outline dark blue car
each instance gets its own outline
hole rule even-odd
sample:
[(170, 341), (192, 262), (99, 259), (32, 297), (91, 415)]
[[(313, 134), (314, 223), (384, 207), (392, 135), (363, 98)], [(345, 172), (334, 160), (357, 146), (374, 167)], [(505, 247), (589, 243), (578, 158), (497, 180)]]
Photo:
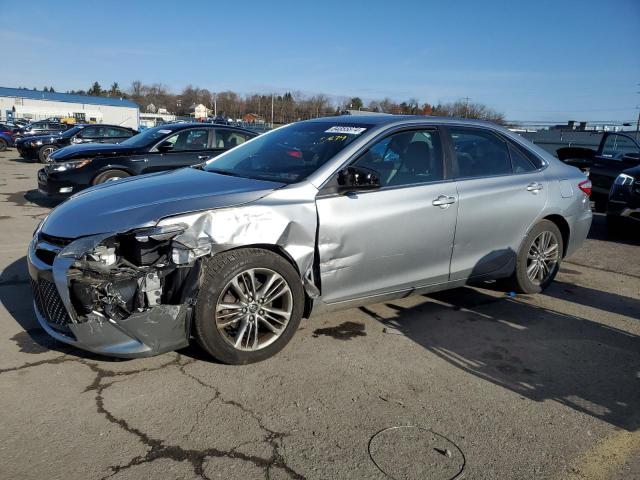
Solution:
[(0, 131), (0, 151), (4, 151), (5, 150), (9, 147), (13, 147), (14, 145), (14, 139), (11, 133), (7, 131)]

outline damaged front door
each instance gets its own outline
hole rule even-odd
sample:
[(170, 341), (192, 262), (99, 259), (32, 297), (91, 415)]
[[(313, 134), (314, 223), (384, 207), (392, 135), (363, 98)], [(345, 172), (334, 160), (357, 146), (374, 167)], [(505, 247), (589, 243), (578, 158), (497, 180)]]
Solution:
[(457, 213), (457, 194), (454, 182), (445, 180), (443, 153), (438, 131), (434, 129), (422, 129), (395, 133), (383, 139), (358, 158), (352, 165), (369, 169), (379, 173), (380, 188), (372, 191), (357, 191), (337, 193), (330, 188), (322, 190), (316, 201), (319, 219), (319, 248), (322, 297), (325, 302), (332, 303), (444, 282), (448, 281), (450, 261)]

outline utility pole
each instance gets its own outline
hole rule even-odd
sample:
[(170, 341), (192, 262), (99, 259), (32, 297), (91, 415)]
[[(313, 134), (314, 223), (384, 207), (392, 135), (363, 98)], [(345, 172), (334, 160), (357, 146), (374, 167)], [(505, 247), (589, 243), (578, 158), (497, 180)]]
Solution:
[(214, 100), (214, 117), (217, 117), (217, 93), (214, 92), (213, 94)]
[(464, 117), (466, 118), (468, 117), (469, 103), (470, 97), (466, 96), (468, 97), (464, 97), (465, 101), (465, 113)]
[(271, 128), (273, 128), (274, 118), (274, 98), (275, 94), (273, 93), (272, 92), (271, 107)]

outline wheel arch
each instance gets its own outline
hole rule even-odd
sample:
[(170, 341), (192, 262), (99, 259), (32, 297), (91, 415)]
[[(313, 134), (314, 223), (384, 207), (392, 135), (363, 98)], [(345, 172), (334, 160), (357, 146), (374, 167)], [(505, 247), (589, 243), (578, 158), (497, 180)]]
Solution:
[(562, 257), (564, 258), (566, 254), (568, 243), (569, 245), (570, 233), (570, 227), (568, 223), (565, 218), (561, 215), (557, 214), (551, 214), (546, 216), (541, 220), (548, 220), (552, 222), (557, 226), (561, 233), (563, 242), (563, 248)]
[(95, 185), (95, 181), (97, 177), (109, 171), (116, 170), (120, 170), (125, 172), (131, 176), (135, 176), (138, 174), (130, 168), (124, 166), (111, 164), (106, 166), (99, 169), (91, 178), (91, 185)]
[(280, 245), (263, 243), (259, 243), (255, 244), (249, 244), (236, 247), (225, 250), (222, 252), (215, 252), (220, 253), (236, 250), (252, 248), (264, 249), (278, 255), (291, 264), (298, 274), (303, 288), (305, 300), (303, 315), (304, 318), (309, 318), (313, 305), (313, 300), (310, 296), (305, 287), (303, 276), (298, 265), (290, 254)]

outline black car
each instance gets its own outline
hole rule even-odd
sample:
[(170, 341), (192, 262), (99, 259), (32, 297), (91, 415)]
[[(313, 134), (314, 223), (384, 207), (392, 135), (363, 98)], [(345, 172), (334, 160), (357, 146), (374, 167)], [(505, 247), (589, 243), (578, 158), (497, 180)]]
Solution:
[(117, 145), (70, 145), (54, 152), (50, 155), (51, 163), (38, 172), (38, 189), (49, 196), (68, 196), (93, 185), (141, 174), (157, 172), (198, 164), (256, 136), (255, 132), (239, 128), (198, 123), (182, 123), (153, 127)]
[(72, 127), (71, 125), (64, 123), (46, 120), (34, 122), (19, 129), (16, 133), (20, 136), (27, 136), (51, 134), (57, 134), (65, 131)]
[(619, 230), (626, 226), (630, 229), (634, 229), (636, 234), (640, 228), (640, 165), (626, 170), (619, 174), (612, 185), (608, 199), (607, 208), (607, 225), (610, 229)]
[(72, 144), (91, 143), (119, 143), (139, 133), (133, 129), (116, 125), (107, 125), (103, 124), (95, 125), (90, 124), (86, 125), (82, 125), (77, 125), (59, 134), (39, 135), (34, 135), (21, 138), (16, 141), (16, 147), (20, 155), (26, 159), (37, 159), (43, 163), (48, 163), (50, 154), (61, 148)]
[(558, 158), (568, 164), (579, 168), (589, 173), (589, 177), (592, 182), (592, 193), (591, 198), (595, 203), (595, 210), (601, 212), (606, 211), (610, 191), (615, 180), (622, 171), (640, 165), (640, 143), (634, 134), (621, 132), (605, 132), (597, 150), (578, 147), (565, 147), (557, 150)]

